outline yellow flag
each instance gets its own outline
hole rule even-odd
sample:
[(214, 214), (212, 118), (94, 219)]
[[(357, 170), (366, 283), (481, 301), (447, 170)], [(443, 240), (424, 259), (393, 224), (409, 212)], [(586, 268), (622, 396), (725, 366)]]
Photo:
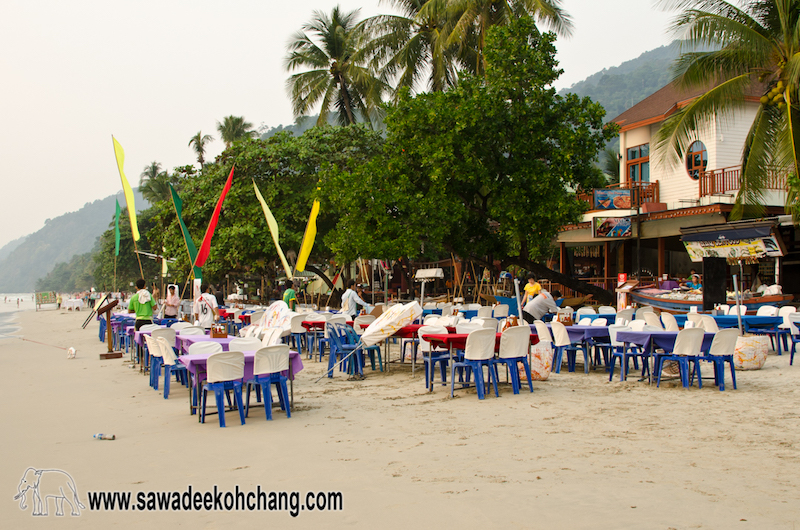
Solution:
[(254, 180), (253, 181), (256, 196), (261, 205), (263, 211), (280, 259), (283, 266), (286, 272), (287, 278), (291, 280), (292, 274), (291, 269), (279, 244), (279, 229), (276, 221), (261, 194)]
[(315, 200), (313, 204), (309, 220), (306, 229), (297, 262), (296, 267), (296, 271), (304, 271), (308, 257), (309, 257), (314, 243), (317, 230), (316, 227), (316, 219), (320, 208), (320, 204), (318, 200)]
[(118, 169), (121, 179), (129, 216), (132, 233), (135, 242), (140, 239), (137, 222), (133, 191), (124, 173), (123, 169), (125, 156), (123, 149), (116, 139), (112, 136), (114, 148)]

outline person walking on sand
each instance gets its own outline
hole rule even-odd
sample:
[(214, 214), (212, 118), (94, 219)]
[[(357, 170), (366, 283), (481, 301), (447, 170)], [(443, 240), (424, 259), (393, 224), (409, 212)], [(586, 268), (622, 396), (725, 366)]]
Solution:
[(289, 306), (290, 310), (295, 311), (297, 306), (297, 299), (295, 290), (293, 288), (293, 284), (291, 280), (286, 280), (285, 285), (284, 283), (286, 289), (283, 296), (283, 301)]
[(168, 319), (178, 319), (178, 308), (180, 304), (180, 297), (176, 294), (176, 285), (169, 285), (168, 292), (165, 302), (164, 317)]
[(156, 299), (158, 294), (158, 289), (154, 288), (152, 295), (145, 287), (146, 283), (144, 279), (140, 279), (136, 281), (137, 292), (130, 299), (128, 307), (130, 313), (135, 313), (136, 317), (135, 324), (135, 330), (138, 331), (143, 325), (152, 324), (152, 317), (154, 309), (157, 305)]

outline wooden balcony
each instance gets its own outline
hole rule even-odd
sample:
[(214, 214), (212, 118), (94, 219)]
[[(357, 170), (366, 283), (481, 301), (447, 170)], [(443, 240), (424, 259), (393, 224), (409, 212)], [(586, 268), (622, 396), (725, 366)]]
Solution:
[[(659, 202), (659, 181), (654, 182), (627, 182), (611, 184), (605, 188), (631, 189), (632, 208), (640, 208), (642, 203), (651, 202)], [(594, 192), (577, 193), (576, 197), (580, 200), (588, 202), (590, 206), (590, 211), (594, 207)]]
[[(699, 178), (699, 196), (702, 197), (718, 195), (731, 194), (735, 195), (740, 190), (740, 180), (741, 166), (735, 166), (721, 169), (702, 172)], [(786, 190), (786, 183), (787, 171), (777, 169), (771, 170), (764, 189), (773, 190)]]

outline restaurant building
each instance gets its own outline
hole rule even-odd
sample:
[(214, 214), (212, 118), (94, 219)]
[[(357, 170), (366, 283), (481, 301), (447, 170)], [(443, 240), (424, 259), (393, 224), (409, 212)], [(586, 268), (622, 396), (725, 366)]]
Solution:
[[(777, 171), (764, 192), (765, 220), (759, 223), (728, 223), (738, 189), (743, 145), (759, 104), (758, 96), (754, 93), (743, 110), (726, 119), (718, 118), (698, 131), (685, 150), (685, 158), (679, 166), (654, 157), (651, 148), (657, 131), (667, 118), (702, 94), (703, 90), (681, 91), (671, 83), (613, 119), (620, 127), (620, 182), (580, 195), (590, 206), (579, 223), (562, 227), (558, 235), (561, 272), (611, 290), (616, 285), (618, 272), (656, 281), (666, 275), (672, 278), (684, 278), (692, 268), (702, 273), (702, 253), (723, 256), (760, 248), (761, 259), (745, 259), (745, 288), (757, 273), (764, 284), (781, 283), (785, 293), (800, 293), (800, 248), (796, 244), (797, 236), (790, 220), (784, 213), (786, 175)], [(731, 236), (744, 245), (732, 244)]]

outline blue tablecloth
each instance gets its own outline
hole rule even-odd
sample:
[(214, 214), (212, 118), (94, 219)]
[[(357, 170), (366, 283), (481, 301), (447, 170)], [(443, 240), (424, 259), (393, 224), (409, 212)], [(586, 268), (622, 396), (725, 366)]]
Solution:
[[(769, 328), (774, 327), (783, 322), (782, 317), (776, 316), (767, 316), (745, 315), (741, 317), (744, 331), (749, 331), (750, 328)], [(720, 315), (711, 317), (717, 322), (718, 327), (723, 328), (730, 328), (738, 326), (738, 317), (735, 315)], [(680, 327), (684, 327), (687, 319), (687, 314), (679, 314), (674, 316)]]

